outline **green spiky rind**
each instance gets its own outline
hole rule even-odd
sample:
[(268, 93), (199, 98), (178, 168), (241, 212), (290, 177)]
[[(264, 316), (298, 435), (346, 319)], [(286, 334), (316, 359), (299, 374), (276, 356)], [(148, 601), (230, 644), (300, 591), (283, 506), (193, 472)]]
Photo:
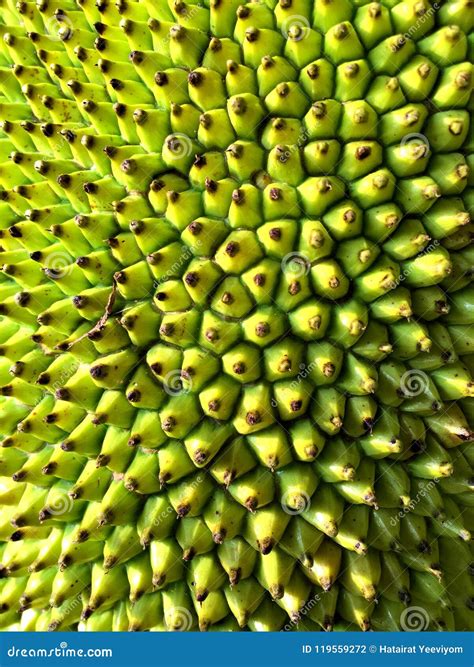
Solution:
[(430, 2), (337, 2), (248, 4), (107, 3), (6, 3), (0, 10), (0, 188), (0, 432), (3, 438), (0, 453), (0, 628), (20, 630), (354, 629), (401, 630), (410, 604), (426, 609), (426, 629), (472, 630), (469, 539), (472, 522), (472, 276), (471, 226), (472, 150), (469, 129), (472, 94), (468, 44), (472, 39), (472, 2), (445, 2), (438, 11)]

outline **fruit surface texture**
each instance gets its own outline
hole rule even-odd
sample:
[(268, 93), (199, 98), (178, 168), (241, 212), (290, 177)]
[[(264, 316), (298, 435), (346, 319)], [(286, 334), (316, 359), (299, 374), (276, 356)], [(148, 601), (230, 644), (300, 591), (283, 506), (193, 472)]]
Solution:
[(473, 132), (474, 3), (470, 0), (257, 0), (244, 4), (237, 0), (1, 0), (0, 9), (0, 630), (189, 631), (474, 630), (474, 466)]

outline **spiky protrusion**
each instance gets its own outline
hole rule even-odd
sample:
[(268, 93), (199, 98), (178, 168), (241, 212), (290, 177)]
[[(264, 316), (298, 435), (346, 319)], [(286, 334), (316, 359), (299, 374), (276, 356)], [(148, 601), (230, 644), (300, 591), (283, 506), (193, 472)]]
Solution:
[(467, 544), (472, 528), (472, 291), (472, 142), (470, 129), (472, 78), (468, 49), (472, 39), (472, 2), (356, 2), (352, 0), (237, 4), (213, 0), (209, 4), (159, 3), (157, 18), (136, 0), (91, 3), (10, 3), (0, 8), (3, 41), (0, 92), (0, 475), (0, 628), (14, 630), (156, 630), (404, 629), (406, 604), (426, 608), (427, 629), (472, 630), (471, 559)]

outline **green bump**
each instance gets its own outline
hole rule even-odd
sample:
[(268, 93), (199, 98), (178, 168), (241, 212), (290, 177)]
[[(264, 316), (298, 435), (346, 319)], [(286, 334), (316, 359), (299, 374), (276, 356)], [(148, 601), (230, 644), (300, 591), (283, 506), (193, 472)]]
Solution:
[(287, 0), (243, 1), (44, 0), (0, 3), (0, 571), (0, 630), (9, 631), (405, 631), (410, 608), (424, 611), (425, 630), (473, 631), (469, 541), (472, 531), (473, 267), (472, 0), (382, 0)]

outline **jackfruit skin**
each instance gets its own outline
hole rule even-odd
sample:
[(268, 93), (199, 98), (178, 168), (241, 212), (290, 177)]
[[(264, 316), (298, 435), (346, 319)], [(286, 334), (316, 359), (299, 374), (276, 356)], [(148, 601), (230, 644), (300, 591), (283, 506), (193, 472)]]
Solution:
[(0, 620), (1, 630), (179, 630), (473, 630), (473, 449), (472, 154), (472, 1), (269, 0), (241, 5), (233, 0), (185, 3), (180, 0), (25, 2), (3, 1), (0, 8)]

